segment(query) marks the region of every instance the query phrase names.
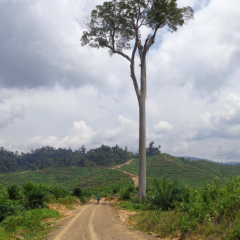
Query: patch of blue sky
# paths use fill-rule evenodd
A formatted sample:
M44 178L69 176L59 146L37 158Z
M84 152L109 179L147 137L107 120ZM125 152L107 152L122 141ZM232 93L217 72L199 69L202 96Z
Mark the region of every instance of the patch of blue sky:
M193 8L195 12L201 11L202 9L207 7L209 4L211 0L196 0L194 4Z

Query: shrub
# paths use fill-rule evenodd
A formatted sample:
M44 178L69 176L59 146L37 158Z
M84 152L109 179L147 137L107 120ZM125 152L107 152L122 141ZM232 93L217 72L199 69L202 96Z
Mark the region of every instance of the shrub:
M2 221L4 219L8 216L13 215L16 211L16 205L15 207L14 202L6 198L0 198L0 221Z
M174 209L175 207L175 203L180 201L183 199L184 195L184 188L176 181L172 181L168 180L165 178L162 178L158 179L153 179L151 188L150 189L147 200L149 207L149 209L156 209L167 210Z
M118 193L120 189L119 186L115 186L112 190L112 192L114 195Z
M134 192L135 188L135 186L133 184L128 186L128 191L131 192L129 193Z
M129 200L131 198L130 193L128 188L126 189L122 189L120 192L120 200Z
M70 193L66 190L60 187L55 187L50 189L50 193L52 193L57 201L59 198L63 198L70 195Z
M83 192L82 189L78 188L80 187L75 187L72 192L72 195L77 197L80 198L83 196Z
M83 188L83 190L78 187L75 187L72 192L72 196L78 197L83 205L84 203L88 202L88 198L90 197L90 192L88 190L84 190Z
M3 227L0 227L0 239L3 240L7 240L12 239L10 237L5 231Z
M12 185L10 185L7 189L9 199L14 200L18 200L22 198L21 194L20 193L20 187L18 185L14 184Z
M24 185L23 186L23 192L26 198L26 206L32 209L37 208L43 208L44 206L44 200L45 202L48 198L48 187L42 184L36 185L32 183L28 183Z
M11 216L7 218L1 223L0 227L4 228L6 233L11 234L18 235L20 240L21 239L40 239L35 237L42 233L46 233L45 231L50 228L50 226L48 222L42 220L45 219L57 219L61 216L59 214L56 210L50 209L32 209L34 210L24 211L21 215L17 216Z
M131 202L134 204L140 204L140 200L136 197L132 198L131 197Z
M91 194L89 190L83 189L82 190L83 197L88 198L90 198Z
M234 227L231 232L229 238L229 240L240 240L240 221L238 220L237 220Z

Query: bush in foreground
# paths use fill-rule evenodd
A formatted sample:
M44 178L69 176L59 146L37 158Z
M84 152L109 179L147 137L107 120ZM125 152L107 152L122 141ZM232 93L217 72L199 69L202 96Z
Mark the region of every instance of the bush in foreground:
M178 184L173 187L173 182L169 183L168 180L159 180L152 185L153 187L148 198L148 206L150 206L150 210L144 210L134 217L133 221L137 222L137 229L147 232L154 232L160 235L162 238L167 237L175 237L181 232L181 239L193 239L194 235L199 237L202 239L224 239L235 240L240 239L240 176L232 179L224 186L220 186L217 180L210 184L205 184L204 188L180 187L180 189Z
M184 196L185 191L184 188L179 182L167 180L166 178L161 178L159 179L153 179L151 183L150 189L148 193L147 202L149 206L149 209L153 209L168 210L174 209L177 202L181 202Z
M36 185L30 182L24 185L23 186L23 194L25 195L26 201L26 207L30 208L31 209L38 208L42 208L44 207L44 203L47 199L48 201L49 192L49 188L46 186L42 184Z
M5 235L6 237L13 236L19 236L19 239L35 239L35 237L40 235L42 234L46 234L47 231L51 229L51 222L47 221L42 221L45 219L51 219L51 221L54 221L60 217L59 213L55 210L51 209L35 209L27 211L26 211L21 214L22 215L16 216L10 216L0 223L0 233L3 232L3 236L1 236L1 240L10 239L2 237Z

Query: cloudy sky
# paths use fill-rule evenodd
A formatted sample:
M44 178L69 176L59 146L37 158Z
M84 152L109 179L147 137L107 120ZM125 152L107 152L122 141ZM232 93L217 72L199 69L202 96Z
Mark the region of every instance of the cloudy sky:
M129 74L129 64L123 57L114 55L110 57L106 49L98 50L80 46L80 40L83 29L79 23L84 19L97 4L102 4L103 0L0 0L0 146L12 151L26 152L46 145L57 147L77 149L84 144L88 149L98 147L102 144L126 146L133 151L138 150L138 104ZM147 70L148 85L147 104L147 144L151 141L162 146L161 151L176 156L192 156L220 161L240 161L240 0L178 0L179 7L190 5L195 11L194 19L173 34L163 30L158 36L158 40L148 55Z

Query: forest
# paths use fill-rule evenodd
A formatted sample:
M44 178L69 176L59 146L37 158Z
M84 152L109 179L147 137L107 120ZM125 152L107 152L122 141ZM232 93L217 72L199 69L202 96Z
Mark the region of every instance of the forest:
M34 170L43 169L51 167L82 167L105 166L112 166L116 165L121 164L132 158L136 158L138 155L133 153L129 151L127 146L123 149L116 144L114 147L112 147L105 145L101 145L99 148L87 150L84 145L78 149L74 151L72 149L58 148L57 149L49 146L44 146L35 150L31 150L29 153L25 153L13 152L7 150L2 147L0 149L0 172L3 173L19 171L24 170ZM152 141L147 149L147 156L152 156L156 155L160 153L160 147L154 147L154 142Z
M100 166L110 166L123 163L132 158L134 158L134 154L128 151L127 146L123 149L118 146L110 147L102 144L99 148L94 149L86 150L85 146L83 146L77 150L66 149L60 148L57 149L49 146L44 146L28 153L24 153L12 152L7 150L2 147L0 149L0 172L4 173L9 172L13 172L23 170L32 170L43 169L51 167L77 167Z

